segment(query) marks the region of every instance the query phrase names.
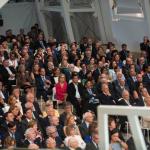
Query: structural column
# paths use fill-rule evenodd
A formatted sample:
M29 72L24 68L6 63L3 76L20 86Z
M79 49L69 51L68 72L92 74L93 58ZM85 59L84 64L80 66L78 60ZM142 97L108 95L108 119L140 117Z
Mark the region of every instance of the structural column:
M148 0L144 0L144 15L146 19L145 20L147 21L148 27L148 31L149 35L146 36L150 36L150 15L149 16L150 10L150 1Z
M105 38L106 36L106 40L109 41L116 42L113 36L112 24L112 20L110 6L109 0L96 0L96 4L98 5L99 4L98 8L96 8L100 10L99 11L101 10L101 16L99 16L99 21L100 22L102 21L103 22L102 26L103 24L103 27L101 30L102 34L104 37ZM103 28L104 29L104 31L105 33L102 32ZM102 17L102 20L100 20L101 19Z
M10 0L0 0L0 8L1 8Z
M44 32L45 38L47 41L49 37L48 32L46 21L44 15L42 11L41 13L41 7L44 7L44 1L40 1L39 3L39 0L35 0L35 4L37 12L38 19L41 27Z
M69 41L70 42L71 42L75 41L72 27L70 18L70 14L69 9L70 9L69 4L65 1L67 0L61 0L62 11L62 15L64 19L65 24L68 37Z
M105 28L103 20L102 12L101 12L99 0L95 0L95 2L93 3L95 10L96 16L98 20L98 24L100 25L98 25L100 33L101 39L102 42L103 40L104 44L107 40Z

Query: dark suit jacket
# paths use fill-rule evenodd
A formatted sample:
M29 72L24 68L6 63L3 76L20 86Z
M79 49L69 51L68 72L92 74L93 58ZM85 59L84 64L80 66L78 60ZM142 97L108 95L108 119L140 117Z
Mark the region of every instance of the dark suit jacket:
M52 89L53 85L51 83L48 89L46 91L44 88L45 85L43 79L42 81L42 77L40 75L35 78L36 80L37 93L36 91L37 98L40 98L42 95L44 100L48 100L47 94L48 96L48 94L51 95L52 93ZM47 80L51 81L49 77L47 76L45 76L46 80Z
M129 106L130 103L130 105L135 106L137 106L137 101L135 100L130 99L129 102L129 104L122 98L121 98L117 101L117 105L128 106Z
M130 91L130 93L133 93L134 90L136 90L136 82L138 81L134 81L132 77L130 75L128 79L127 78L127 83L129 87Z
M114 99L113 96L108 96L103 93L102 92L99 96L100 104L103 105L115 105L116 103L115 97Z
M90 142L91 139L90 138L89 128L87 126L85 122L81 123L81 125L79 127L80 132L82 137L85 142Z
M96 147L94 143L92 142L88 143L87 142L85 150L99 150L99 147Z
M36 144L40 147L42 147L42 142L40 138L36 138L34 141L34 144ZM25 146L25 148L29 146L30 144L30 142L26 139L25 141L24 139L23 146L24 148Z
M122 50L118 53L120 54L120 58L122 61L126 60L127 56L128 56L129 52L128 50Z
M45 90L44 87L44 83L41 76L40 75L36 77L36 79L37 91L40 92L44 90ZM46 80L49 80L50 82L50 78L47 76L45 76Z
M118 80L116 80L113 82L113 86L115 95L118 99L122 97L122 93L124 89L128 90L129 92L129 88L127 84L125 84L124 88L121 88L120 84L119 84Z
M143 51L147 51L147 53L150 49L150 48L149 44L140 43L140 49Z
M44 48L45 46L46 49L47 45L46 41L43 40L42 43L43 41L43 45L41 45L40 41L36 41L34 47L36 49L40 48ZM42 46L44 45L44 47Z
M76 100L77 102L77 98L75 97L76 91L75 87L73 83L70 83L68 86L67 93L68 91L67 101L70 101L73 105ZM82 99L83 93L83 87L81 83L78 83L78 90L81 97Z
M97 69L93 71L93 77L97 83L98 79L98 78L101 73L100 69L98 67Z
M10 76L8 72L4 66L1 66L0 72L2 79L3 83L5 84L3 85L8 85L8 80ZM9 67L9 68L13 74L16 74L16 72L14 68L13 67ZM14 83L15 85L15 82Z
M3 134L2 139L2 145L4 142L5 138L9 136L15 139L16 143L17 148L18 147L21 147L22 146L23 138L23 137L20 131L19 132L18 128L14 134L14 137L12 137L12 134L8 132L8 131Z
M42 115L42 113L39 105L38 102L34 101L33 103L35 110L36 111L38 115Z
M22 120L21 123L21 129L23 133L25 132L28 127L28 122L26 118Z
M143 83L148 90L149 93L150 91L150 77L149 79L147 72L143 77Z
M87 112L89 110L93 111L96 115L97 113L97 106L100 104L99 99L97 95L95 90L94 89L90 89L93 91L92 92L91 94L88 89L85 89L84 92L83 97L84 103L83 101L84 105L83 109L85 109L82 111Z

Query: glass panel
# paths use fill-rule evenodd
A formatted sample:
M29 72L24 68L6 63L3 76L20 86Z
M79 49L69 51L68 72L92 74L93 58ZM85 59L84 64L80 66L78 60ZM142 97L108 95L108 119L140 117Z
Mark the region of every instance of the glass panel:
M34 2L36 0L9 0L8 3L12 3L25 2Z
M112 9L112 16L114 20L118 18L119 19L126 19L131 18L140 19L144 18L143 7L143 1L137 0L131 0L133 1L129 0L110 0L110 6Z
M45 6L60 6L60 0L45 0Z
M85 7L88 8L86 7L91 8L91 5L93 0L71 0L69 1L70 3L70 8L81 8Z
M75 13L71 15L71 20L73 31L75 38L75 39L78 43L84 36L91 37L93 39L100 39L100 34L98 26L99 24L98 25L98 20L94 15L94 13Z
M58 12L48 12L43 15L45 15L45 19L47 24L49 35L50 36L51 36L57 39L58 42L62 42L63 41L68 42L67 34L65 25L64 20L60 13Z

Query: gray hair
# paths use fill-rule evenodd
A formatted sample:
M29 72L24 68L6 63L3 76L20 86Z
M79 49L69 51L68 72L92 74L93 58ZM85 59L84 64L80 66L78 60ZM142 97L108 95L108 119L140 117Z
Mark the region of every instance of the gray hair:
M48 126L46 129L46 133L48 137L50 134L50 130L55 129L57 128L54 126Z

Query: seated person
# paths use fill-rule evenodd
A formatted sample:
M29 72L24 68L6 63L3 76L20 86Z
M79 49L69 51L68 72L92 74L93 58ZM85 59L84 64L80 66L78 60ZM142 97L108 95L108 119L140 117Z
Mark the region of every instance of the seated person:
M66 137L64 141L65 144L68 148L69 144L69 140L73 138L77 140L78 142L78 147L82 148L80 149L85 149L86 144L85 143L80 135L77 135L74 127L72 126L67 126L66 129Z
M76 134L76 135L80 135L80 132L78 126L76 125L75 116L74 115L70 115L66 118L66 122L64 128L64 133L66 136L66 128L69 126L73 126L75 130Z
M110 146L109 150L128 150L128 147L126 143L119 138L119 133L118 129L115 129L111 131L110 134Z

